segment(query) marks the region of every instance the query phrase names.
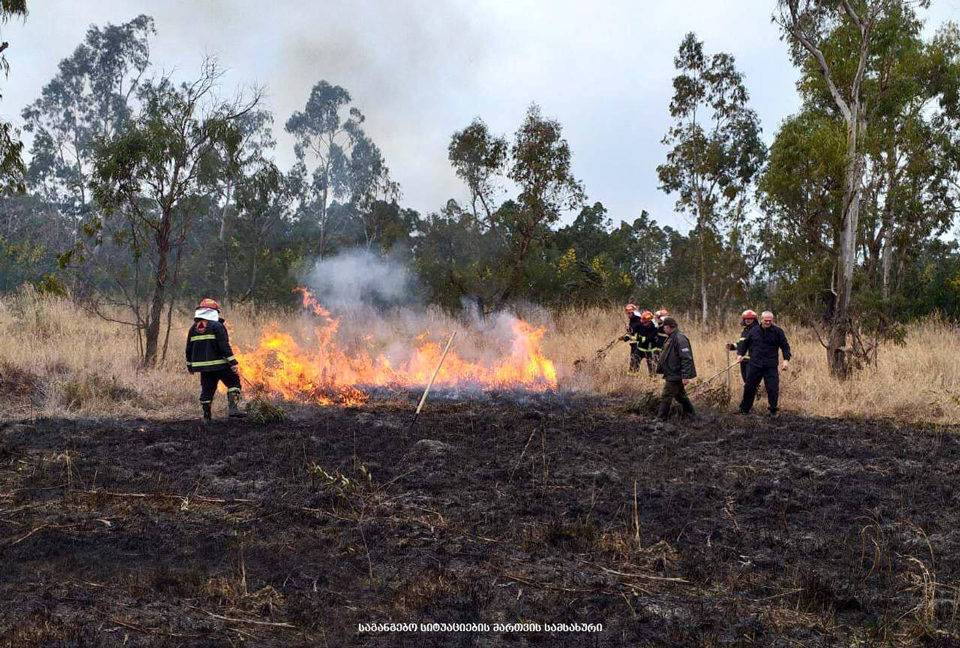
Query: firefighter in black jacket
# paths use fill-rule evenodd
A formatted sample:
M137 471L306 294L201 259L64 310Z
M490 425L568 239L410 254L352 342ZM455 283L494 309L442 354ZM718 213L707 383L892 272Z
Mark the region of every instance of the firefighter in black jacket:
M753 328L757 326L757 315L753 310L749 309L743 312L741 323L743 330L737 343L729 343L726 348L731 351L737 351L739 343L743 342L746 336ZM740 362L740 370L743 382L746 383L747 379L747 370L749 366L747 362ZM749 351L744 357L744 360L750 360Z
M790 347L783 330L773 324L773 313L765 310L760 319L760 326L752 328L738 345L737 352L737 362L743 362L749 353L747 378L744 388L743 399L740 405L740 412L746 414L751 410L758 387L762 379L767 392L770 416L775 419L779 414L778 404L779 390L779 356L782 350L783 360L783 370L787 368L792 357Z
M668 334L664 331L663 320L669 315L669 311L666 309L661 309L654 314L655 318L654 323L656 324L658 331L657 348L662 349L668 336Z
M219 383L223 382L227 389L229 417L242 417L246 415L239 409L241 390L238 364L230 345L228 332L220 316L220 306L215 300L205 298L201 300L195 313L194 323L188 334L186 346L186 362L189 373L200 372L201 382L200 402L202 406L204 423L212 418L211 405Z
M672 402L675 398L681 405L685 416L695 418L695 409L685 391L685 386L697 375L691 346L687 337L678 330L676 319L666 316L660 321L667 337L660 354L656 372L663 375L665 381L659 405L658 418L662 421L667 419Z
M631 343L631 357L630 372L638 372L641 359L646 362L649 375L655 375L656 365L656 356L659 352L660 346L660 339L658 327L653 323L653 314L649 311L643 311L639 317L635 316L636 310L630 321L630 335L624 337Z
M625 309L629 318L628 333L623 336L622 340L630 343L631 351L629 373L637 373L642 360L646 361L649 375L654 375L655 369L655 353L659 350L658 329L653 323L653 314L649 311L645 311L641 314L634 304L628 304Z

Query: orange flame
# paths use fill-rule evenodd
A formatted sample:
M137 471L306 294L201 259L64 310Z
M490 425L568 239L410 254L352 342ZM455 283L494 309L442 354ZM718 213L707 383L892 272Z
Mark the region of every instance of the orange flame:
M283 398L326 405L356 406L368 401L368 389L377 387L403 389L426 386L443 353L441 344L427 339L427 332L416 336L416 346L407 360L394 367L386 356L361 350L348 354L336 342L339 320L331 316L306 289L299 288L303 295L303 306L317 317L315 349L303 349L292 336L273 325L263 332L257 346L247 352L236 354L244 375L251 383ZM501 357L490 363L466 361L451 349L433 384L437 387L475 386L481 389L518 389L544 391L557 388L557 374L553 363L542 355L540 345L545 331L518 320L512 320L512 344ZM363 337L366 347L374 346L370 335Z

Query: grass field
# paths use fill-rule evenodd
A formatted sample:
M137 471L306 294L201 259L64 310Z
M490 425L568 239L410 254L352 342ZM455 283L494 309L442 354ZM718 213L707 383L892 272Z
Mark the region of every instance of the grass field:
M101 416L163 418L191 417L197 413L198 379L183 371L183 340L193 318L190 310L175 311L166 359L157 369L145 370L139 367L136 335L131 327L103 320L65 299L41 297L27 291L0 299L0 377L0 411L9 416ZM905 346L887 345L881 349L877 365L868 367L843 384L828 377L824 350L813 331L782 323L793 346L794 362L782 379L781 407L786 411L814 416L891 418L908 422L951 422L960 418L960 327L937 320L911 326ZM622 332L625 323L617 309L570 311L555 316L535 309L524 314L531 323L544 327L543 354L555 363L561 392L627 397L658 387L660 380L627 375L628 345L618 342L601 362L594 362L596 351ZM460 331L456 349L465 356L483 356L491 342L473 326L429 309L425 312L378 314L370 310L343 318L338 335L345 349L372 338L374 347L409 344L424 331L440 341L453 329ZM225 313L235 350L242 351L254 344L265 327L273 324L307 342L314 323L303 313L267 313L246 309L229 309ZM700 377L709 377L724 367L728 359L724 344L740 336L735 318L724 329L705 332L679 323L691 340ZM740 377L732 370L733 401L740 397ZM214 411L222 415L225 400L218 396Z

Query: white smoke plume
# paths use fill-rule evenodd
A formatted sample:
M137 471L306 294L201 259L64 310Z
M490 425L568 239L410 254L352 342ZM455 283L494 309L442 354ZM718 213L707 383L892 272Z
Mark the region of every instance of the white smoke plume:
M357 248L318 262L306 278L305 282L320 303L338 310L353 310L365 306L393 306L410 304L414 297L415 280L409 270L400 263L388 258L382 258L369 251Z

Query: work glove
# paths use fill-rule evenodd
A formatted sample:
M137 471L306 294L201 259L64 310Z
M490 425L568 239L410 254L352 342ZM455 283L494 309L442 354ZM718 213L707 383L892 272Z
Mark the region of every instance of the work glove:
M624 335L621 339L622 341L627 342L631 340L631 337L628 335Z
M728 343L726 346L726 349L731 351L735 351L737 347L736 346L736 345L732 343Z
M239 375L239 365L231 365L231 369L234 373Z

